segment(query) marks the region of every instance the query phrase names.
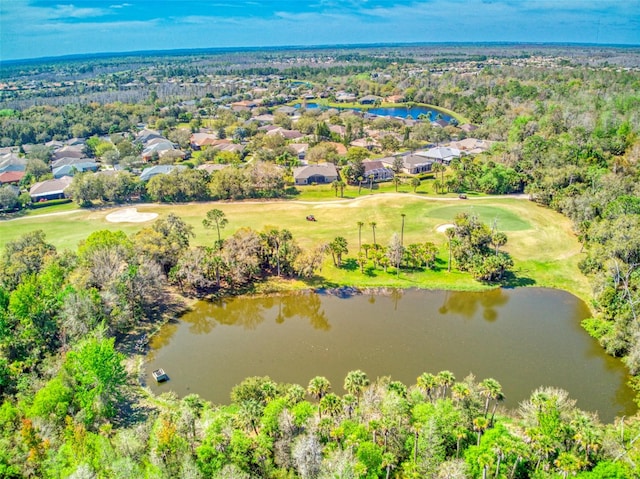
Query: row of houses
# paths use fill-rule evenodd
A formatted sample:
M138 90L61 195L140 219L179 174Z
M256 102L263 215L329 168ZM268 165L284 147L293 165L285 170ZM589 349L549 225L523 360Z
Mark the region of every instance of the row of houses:
M461 157L465 152L451 146L439 146L428 149L412 152L400 153L379 159L363 161L364 170L363 179L366 182L372 181L377 182L391 180L394 176L394 170L397 166L398 159L401 160L401 171L406 174L415 175L432 171L433 164L438 163L448 166L453 160ZM295 168L293 173L295 185L324 184L338 180L338 174L335 166L329 162L325 164L309 165Z

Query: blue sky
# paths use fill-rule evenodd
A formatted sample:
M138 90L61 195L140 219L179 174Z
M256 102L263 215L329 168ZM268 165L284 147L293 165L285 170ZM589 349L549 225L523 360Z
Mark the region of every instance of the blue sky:
M70 54L217 47L348 44L414 42L560 42L640 45L640 0L313 0L309 1L289 0L58 0L0 0L0 59L17 59Z

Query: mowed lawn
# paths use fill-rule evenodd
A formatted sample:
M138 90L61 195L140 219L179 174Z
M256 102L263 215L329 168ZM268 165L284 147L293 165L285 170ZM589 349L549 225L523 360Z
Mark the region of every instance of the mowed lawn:
M438 271L422 273L402 272L400 276L368 268L363 275L353 261L348 261L345 269L337 270L328 259L320 275L328 284L367 287L391 286L460 289L481 289L485 287L464 274L446 271L448 249L445 235L437 231L438 226L452 222L455 215L461 212L477 214L481 220L507 233L508 241L505 249L513 256L515 277L512 284L554 287L568 290L585 299L591 295L587 280L580 273L576 265L581 258L580 245L572 231L570 221L559 214L523 199L505 198L476 198L465 200L454 198L428 198L406 193L364 195L354 199L318 201L278 200L264 202L250 201L233 203L221 202L167 205L136 205L138 211L164 216L172 212L194 227L193 244L203 245L212 244L216 237L215 231L203 229L202 220L209 209L216 208L224 212L229 221L221 236L227 237L239 228L248 227L260 231L268 227L287 228L302 247L309 247L330 241L337 236L346 237L349 247L347 260L356 258L358 250L358 222L362 222L362 243L373 243L372 221L376 223L375 232L377 244L387 245L394 233L400 233L404 213L404 244L431 241L440 247ZM105 217L118 208L79 210L51 215L32 216L16 220L0 221L0 246L29 231L43 229L48 240L60 249L75 249L80 241L94 231L103 229L118 230L131 234L152 223L110 223ZM315 215L316 222L305 221L306 215Z

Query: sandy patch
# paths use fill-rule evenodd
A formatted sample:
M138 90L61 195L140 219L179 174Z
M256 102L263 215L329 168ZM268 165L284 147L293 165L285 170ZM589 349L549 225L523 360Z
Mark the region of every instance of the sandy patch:
M139 213L135 207L131 208L127 208L121 209L107 215L106 220L113 223L123 223L121 222L139 223L149 221L154 219L159 215L156 213Z
M441 233L445 233L448 228L452 228L456 226L453 224L441 224L443 225L439 225L436 229L437 232Z

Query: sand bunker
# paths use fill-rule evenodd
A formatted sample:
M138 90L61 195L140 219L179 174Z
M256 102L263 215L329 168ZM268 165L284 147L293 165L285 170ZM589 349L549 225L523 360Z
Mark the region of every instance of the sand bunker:
M149 221L154 219L159 215L156 213L139 213L135 207L131 208L127 208L121 209L107 215L106 220L110 222L117 223L128 222L133 223L137 223Z
M439 225L436 229L436 231L440 233L444 233L448 228L452 228L456 226L452 224L442 224L444 225Z

